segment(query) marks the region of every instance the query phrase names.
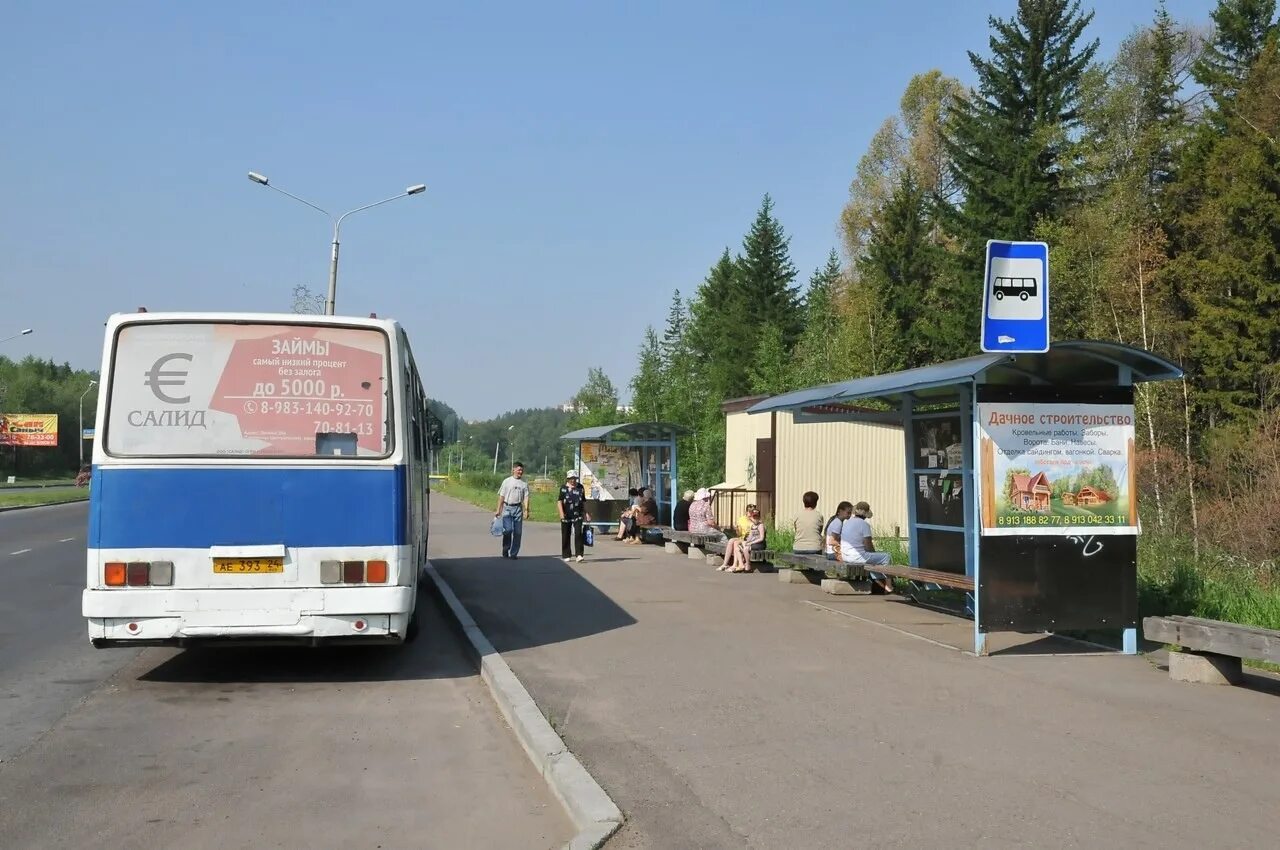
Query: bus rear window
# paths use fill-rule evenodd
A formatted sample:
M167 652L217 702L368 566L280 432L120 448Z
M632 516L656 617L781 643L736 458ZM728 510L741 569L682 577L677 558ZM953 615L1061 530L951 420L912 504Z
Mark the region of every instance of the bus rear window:
M316 457L382 457L392 450L389 428L389 341L379 329L299 325L191 323L141 323L123 326L117 334L111 371L105 441L105 451L114 456L181 457L195 456Z

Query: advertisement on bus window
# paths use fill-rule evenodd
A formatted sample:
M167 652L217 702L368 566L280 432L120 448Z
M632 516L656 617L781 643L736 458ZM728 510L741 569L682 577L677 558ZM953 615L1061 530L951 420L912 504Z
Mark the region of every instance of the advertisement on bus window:
M187 323L143 323L123 326L117 337L111 377L105 447L109 454L127 456L202 456L373 457L386 455L390 447L387 423L390 388L386 336L377 329L294 325Z

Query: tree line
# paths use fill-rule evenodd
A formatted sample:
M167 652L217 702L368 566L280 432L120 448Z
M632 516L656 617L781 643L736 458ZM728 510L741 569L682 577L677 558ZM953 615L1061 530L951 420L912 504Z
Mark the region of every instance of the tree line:
M59 365L50 360L27 357L19 361L0 356L0 415L7 413L57 414L58 418L58 441L56 447L0 446L0 481L10 475L22 478L74 475L79 458L81 396L85 428L92 428L95 421L98 386L89 383L98 379L98 372L74 369L68 364ZM91 456L91 442L84 442L85 461Z
M839 222L843 245L810 273L803 291L789 253L789 239L767 194L738 251L722 250L689 298L675 292L665 328L646 330L631 387L636 419L674 420L694 431L680 446L684 481L713 484L723 476L724 399L767 394L977 354L986 240L1044 240L1051 246L1053 338L1114 340L1148 349L1183 366L1188 377L1179 383L1140 386L1137 392L1144 518L1158 530L1243 547L1253 556L1274 557L1280 548L1280 507L1257 508L1280 483L1280 422L1276 404L1280 351L1280 41L1275 0L1218 0L1208 23L1175 21L1162 5L1105 60L1088 32L1093 15L1076 0L1018 0L1010 18L991 17L988 50L967 54L978 83L970 89L936 69L917 74L904 89L898 113L882 123L858 163Z

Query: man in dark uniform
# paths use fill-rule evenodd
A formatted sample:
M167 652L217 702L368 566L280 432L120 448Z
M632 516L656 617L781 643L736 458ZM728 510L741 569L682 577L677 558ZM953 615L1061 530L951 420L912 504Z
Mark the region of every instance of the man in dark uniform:
M562 557L566 563L574 559L571 555L576 555L576 561L580 562L584 560L584 522L589 522L590 518L585 509L586 493L580 482L577 471L571 469L566 474L566 483L560 488L557 503L557 508L561 523ZM573 552L571 552L571 540L573 545Z

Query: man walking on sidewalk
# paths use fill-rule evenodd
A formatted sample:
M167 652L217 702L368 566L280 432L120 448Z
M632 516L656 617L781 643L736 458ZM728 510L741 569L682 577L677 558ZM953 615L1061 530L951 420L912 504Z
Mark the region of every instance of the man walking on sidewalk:
M528 517L530 492L528 485L523 479L524 469L522 463L516 463L513 468L512 475L503 480L499 492L499 501L494 516L503 519L502 557L516 559L520 548L523 520Z
M580 483L577 471L571 469L566 474L566 483L559 490L557 507L561 523L562 558L566 562L572 561L571 555L576 555L576 561L580 562L584 560L584 521L589 522L590 518L585 509L585 491ZM571 540L573 545L573 552L571 552Z

